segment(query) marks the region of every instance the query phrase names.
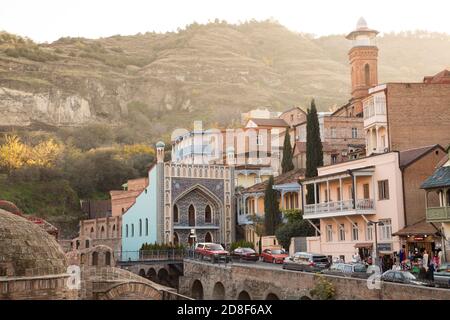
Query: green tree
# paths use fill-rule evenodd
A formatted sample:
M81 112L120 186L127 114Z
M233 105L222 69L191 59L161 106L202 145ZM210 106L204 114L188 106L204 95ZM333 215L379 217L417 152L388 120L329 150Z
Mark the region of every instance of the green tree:
M323 165L323 149L320 134L320 130L316 107L314 99L312 99L310 108L307 113L307 120L306 153L306 168L305 177L308 178L317 176L318 173L317 168ZM307 204L314 203L314 189L313 185L308 185L307 190Z
M264 218L265 230L266 235L274 235L276 228L280 224L281 220L281 213L279 209L279 203L277 195L277 191L273 189L274 180L273 176L270 176L265 192L264 205L265 214Z
M289 129L287 129L285 135L283 149L282 168L282 173L285 173L290 171L294 169L293 158L293 153L291 144L290 139Z
M290 245L291 239L293 237L305 237L314 235L314 228L305 220L303 220L301 210L289 210L285 212L285 216L288 221L282 225L276 230L275 234L278 241L287 251Z

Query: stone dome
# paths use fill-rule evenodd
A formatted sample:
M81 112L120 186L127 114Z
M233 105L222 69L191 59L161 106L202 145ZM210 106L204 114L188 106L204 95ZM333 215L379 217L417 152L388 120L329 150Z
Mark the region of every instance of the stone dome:
M0 276L17 277L55 275L62 274L67 272L67 262L64 253L54 237L47 233L44 229L22 217L0 209Z

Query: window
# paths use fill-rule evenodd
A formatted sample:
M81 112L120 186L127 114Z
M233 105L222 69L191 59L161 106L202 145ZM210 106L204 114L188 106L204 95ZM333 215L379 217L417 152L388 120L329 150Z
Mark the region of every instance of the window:
M332 164L336 164L337 162L337 157L339 157L335 154L334 154L332 155L331 156L331 162Z
M256 137L256 143L258 146L262 146L263 144L263 139L262 135L258 134Z
M105 253L105 264L106 266L110 266L111 264L111 254L109 251Z
M363 184L363 191L364 199L368 199L370 198L369 193L369 184Z
M92 257L92 264L93 266L97 266L98 264L98 252L93 252Z
M365 82L365 84L366 86L370 86L370 68L368 64L366 64L364 68Z
M373 241L373 232L374 228L373 225L367 225L366 230L366 240L369 241Z
M139 219L139 236L142 236L142 219Z
M344 224L340 224L339 227L339 241L345 241L345 228Z
M352 224L352 240L354 241L358 241L359 237L359 231L357 223L353 223L355 224Z
M357 128L352 128L352 138L354 139L358 138L358 132Z
M125 228L126 230L126 236L128 239L129 233L128 225L127 223L125 227L127 228Z
M145 235L148 236L148 218L146 218L145 223Z
M211 208L208 204L205 209L205 223L211 223Z
M337 187L337 201L341 201L341 188L339 187Z
M131 237L134 237L134 224L131 224Z
M331 134L331 138L336 138L336 128L335 127L331 127L330 130Z
M379 226L380 230L380 236L381 240L390 240L392 237L392 230L391 219L387 219L383 220L379 220L384 224L381 226Z
M389 199L389 185L388 180L380 180L382 181L378 181L378 199L381 200L385 200Z
M326 238L327 242L332 242L333 240L332 225L327 225L326 228Z
M173 221L174 223L178 223L179 220L178 209L177 205L174 205L173 210Z
M193 205L190 205L188 210L188 214L189 226L195 226L195 209Z

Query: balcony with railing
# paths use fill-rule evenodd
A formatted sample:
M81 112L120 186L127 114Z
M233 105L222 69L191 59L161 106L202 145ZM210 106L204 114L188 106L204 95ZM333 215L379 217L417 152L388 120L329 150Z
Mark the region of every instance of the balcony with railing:
M374 168L366 168L343 172L332 175L307 179L302 182L303 191L304 215L304 219L314 219L352 215L356 215L375 214L375 203L374 198L375 182L373 178ZM314 192L314 203L307 205L307 191Z
M354 207L354 202L351 198L350 200L337 201L333 202L327 202L315 204L305 205L305 215L312 218L318 217L324 214L332 214L333 216L355 214L373 213L373 211L375 208L373 199L357 199Z
M450 222L450 182L449 185L441 186L436 188L426 189L426 216L427 222ZM442 184L446 177L445 172L450 176L450 167L443 167L438 170L436 175L440 178L437 182Z
M446 206L444 207L435 207L427 208L426 211L426 218L428 222L450 222L450 207Z

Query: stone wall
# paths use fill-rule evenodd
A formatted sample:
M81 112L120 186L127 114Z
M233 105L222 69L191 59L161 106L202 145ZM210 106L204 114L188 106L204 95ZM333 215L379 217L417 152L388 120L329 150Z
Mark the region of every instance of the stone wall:
M225 300L236 300L243 292L247 292L251 299L266 299L269 295L278 297L280 299L300 299L311 298L310 290L314 288L317 281L323 275L263 267L236 265L215 265L203 262L188 260L184 261L184 276L180 278L179 293L189 296L196 295L199 287L197 280L201 283L204 299L211 299L218 296L214 289L222 284L225 289ZM403 300L420 299L431 300L450 299L450 290L388 283L381 283L381 289L368 289L366 279L348 278L328 275L324 277L332 283L336 290L336 299L341 300L353 299L376 300L385 300L398 299Z

